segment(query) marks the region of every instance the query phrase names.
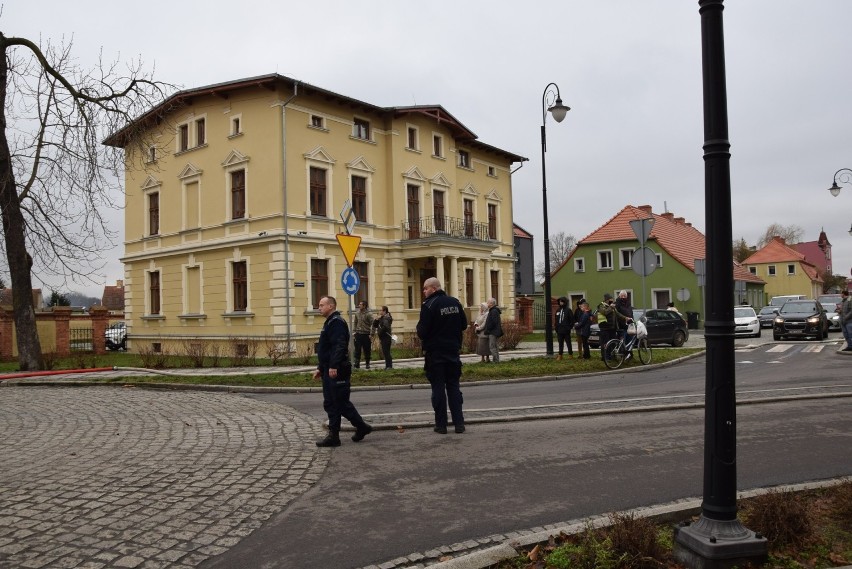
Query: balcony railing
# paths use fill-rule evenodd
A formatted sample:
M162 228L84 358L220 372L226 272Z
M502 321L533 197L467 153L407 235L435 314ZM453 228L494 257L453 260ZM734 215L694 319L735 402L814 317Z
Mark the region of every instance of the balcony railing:
M471 221L443 216L421 218L417 220L407 220L402 222L403 230L403 240L422 239L436 237L448 237L460 239L483 241L493 240L489 237L489 228L487 223Z

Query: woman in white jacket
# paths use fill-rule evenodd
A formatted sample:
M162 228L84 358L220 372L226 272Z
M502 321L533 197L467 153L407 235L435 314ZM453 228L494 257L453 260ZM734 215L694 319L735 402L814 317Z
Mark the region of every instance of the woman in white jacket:
M481 356L481 362L490 362L490 358L489 337L484 333L485 322L488 315L488 304L484 302L480 304L480 313L474 322L474 329L477 335L477 344L476 353Z

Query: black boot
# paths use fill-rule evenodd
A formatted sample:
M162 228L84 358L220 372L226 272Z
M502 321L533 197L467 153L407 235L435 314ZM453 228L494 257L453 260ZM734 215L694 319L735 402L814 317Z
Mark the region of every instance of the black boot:
M316 447L337 447L341 446L341 442L339 436L339 431L335 429L330 429L328 435L323 439L316 441Z
M350 438L355 442L359 442L364 439L366 435L370 434L373 430L372 426L362 421L361 425L357 426L355 434Z

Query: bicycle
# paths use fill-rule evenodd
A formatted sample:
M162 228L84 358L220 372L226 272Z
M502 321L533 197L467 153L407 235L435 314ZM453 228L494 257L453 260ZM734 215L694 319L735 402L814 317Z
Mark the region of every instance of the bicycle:
M625 342L623 338L615 338L606 343L604 347L605 353L605 363L608 368L613 369L619 368L625 360L627 354L636 347L641 364L650 364L652 357L651 349L647 337L639 338L637 333L629 335L630 340ZM635 323L632 323L635 329Z

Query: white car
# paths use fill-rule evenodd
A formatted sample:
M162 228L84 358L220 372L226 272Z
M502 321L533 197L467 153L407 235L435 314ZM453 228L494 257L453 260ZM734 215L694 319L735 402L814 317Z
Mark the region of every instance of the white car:
M752 336L757 338L761 337L761 327L760 322L754 309L750 306L738 306L734 308L735 335Z

